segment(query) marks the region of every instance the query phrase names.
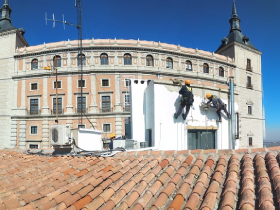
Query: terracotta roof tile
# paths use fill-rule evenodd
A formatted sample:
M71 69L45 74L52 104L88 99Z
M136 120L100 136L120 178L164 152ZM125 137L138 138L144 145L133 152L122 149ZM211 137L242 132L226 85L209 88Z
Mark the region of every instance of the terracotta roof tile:
M66 209L70 210L81 209L92 209L96 208L103 209L167 209L169 205L171 209L211 209L215 206L221 210L244 209L254 209L255 201L259 209L267 209L278 208L280 199L280 181L279 154L275 157L275 150L267 150L271 152L259 151L256 155L251 148L251 154L245 154L237 151L229 157L231 150L223 151L215 150L215 154L212 155L210 150L205 152L201 150L198 158L195 150L194 156L188 155L190 151L173 151L172 156L167 152L160 151L136 152L132 153L126 152L108 158L98 157L59 157L37 156L21 154L17 155L1 156L0 171L0 199L2 203L2 208L11 208L4 205L16 205L21 209ZM203 159L208 155L207 161ZM227 155L218 155L223 153Z

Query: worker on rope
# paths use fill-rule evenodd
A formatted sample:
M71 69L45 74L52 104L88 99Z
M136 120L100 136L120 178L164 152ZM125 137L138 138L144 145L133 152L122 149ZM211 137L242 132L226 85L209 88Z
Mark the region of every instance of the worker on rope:
M186 113L182 115L184 121L185 119L186 121L187 116L189 112L190 108L192 105L194 101L194 97L192 92L192 88L190 86L190 80L185 80L185 85L183 86L182 87L179 92L182 96L182 98L179 109L178 109L177 113L174 114L174 117L176 120L181 113L185 106L186 108Z
M113 140L117 139L116 138L116 136L113 132L111 135L110 133L110 140L111 140L109 144L109 149L112 150L113 150Z
M207 92L206 97L209 101L207 102L207 106L211 107L210 103L214 104L213 105L212 107L216 108L216 112L219 118L217 121L218 122L222 122L221 115L221 110L223 110L227 116L229 118L230 118L230 114L227 111L226 106L227 108L226 104L223 103L221 99L214 95L211 95L209 92L208 94Z

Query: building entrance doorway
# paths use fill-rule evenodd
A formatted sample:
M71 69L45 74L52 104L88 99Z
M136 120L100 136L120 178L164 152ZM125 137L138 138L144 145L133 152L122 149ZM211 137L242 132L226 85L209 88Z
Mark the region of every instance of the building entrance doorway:
M212 130L193 130L189 129L188 132L188 148L189 150L202 149L206 150L207 149L215 149L215 134L216 132Z

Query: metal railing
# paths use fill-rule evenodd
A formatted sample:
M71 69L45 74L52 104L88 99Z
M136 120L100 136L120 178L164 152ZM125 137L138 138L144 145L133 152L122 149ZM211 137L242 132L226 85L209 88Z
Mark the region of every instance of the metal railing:
M247 83L246 87L249 89L253 89L253 85L249 83Z
M249 71L253 72L251 71L253 71L253 67L249 66L246 66L246 70Z
M100 113L113 112L113 108L102 108L104 109L100 109Z
M41 115L41 110L34 110L30 111L32 110L27 110L27 115Z
M58 109L58 114L64 114L64 109ZM56 114L56 109L52 109L51 112L52 116L54 114Z
M123 112L130 112L131 111L130 106L127 106L123 107Z
M81 108L83 109L79 108L76 108L75 111L75 113L83 113L81 112L86 113L88 113L88 109L86 108Z

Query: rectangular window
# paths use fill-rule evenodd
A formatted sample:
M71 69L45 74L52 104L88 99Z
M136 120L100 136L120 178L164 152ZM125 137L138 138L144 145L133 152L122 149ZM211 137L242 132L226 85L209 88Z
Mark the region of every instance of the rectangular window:
M125 107L124 105L125 111L130 111L130 95L126 94L125 97Z
M37 90L38 88L37 83L31 83L31 90Z
M250 69L251 67L251 60L249 59L247 59L247 69Z
M58 111L58 114L62 114L62 98L59 98L57 99L58 103L56 103L56 98L53 98L53 114L56 114L56 111Z
M85 87L85 80L78 80L78 86L79 88L84 87Z
M248 114L252 114L252 106L248 106Z
M111 107L109 106L111 106L110 97L111 96L102 96L102 112L110 112L111 111Z
M85 125L78 125L78 128L84 128L85 130Z
M108 87L109 85L109 79L102 79L102 86L104 87Z
M82 112L86 112L86 97L77 97L77 111L78 113Z
M38 144L30 144L29 147L31 149L38 149Z
M130 84L130 79L125 79L125 87L129 87L131 83Z
M251 81L251 77L249 76L247 76L247 88L248 88L252 89L253 87Z
M30 113L31 115L35 114L39 114L38 105L38 99L30 99Z
M252 137L249 137L249 146L253 146L252 139Z
M61 88L61 81L56 81L58 82L54 81L54 88L53 86L54 90L56 88Z
M110 124L103 124L103 132L110 132Z
M37 134L37 126L31 126L31 134Z

